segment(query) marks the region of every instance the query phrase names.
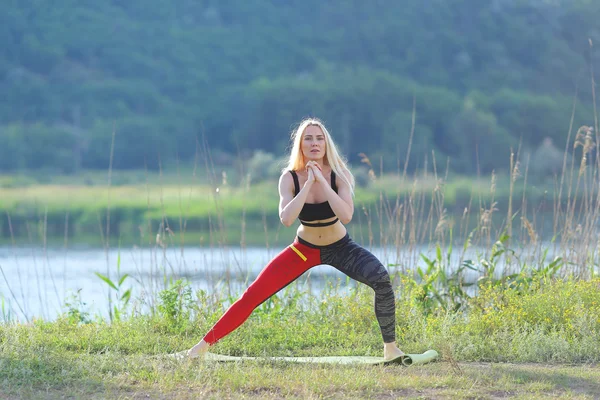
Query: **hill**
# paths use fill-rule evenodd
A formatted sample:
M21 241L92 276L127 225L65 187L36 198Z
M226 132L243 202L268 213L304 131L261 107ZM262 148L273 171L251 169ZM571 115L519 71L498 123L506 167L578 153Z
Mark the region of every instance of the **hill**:
M433 150L443 165L449 157L453 169L464 174L506 167L510 146L535 152L547 137L558 149L564 149L575 94L577 98L573 127L594 124L590 68L600 69L600 55L590 43L600 44L600 2L588 0L461 0L351 1L330 3L315 0L263 1L194 1L162 2L158 0L21 2L12 0L4 4L0 19L0 152L0 170L52 168L67 172L108 167L112 134L115 129L114 168L157 168L158 160L191 159L204 138L214 151L242 155L257 149L281 154L286 147L292 124L308 114L323 118L352 162L360 152L383 157L388 168L404 161L415 108L416 126L409 167L418 169Z

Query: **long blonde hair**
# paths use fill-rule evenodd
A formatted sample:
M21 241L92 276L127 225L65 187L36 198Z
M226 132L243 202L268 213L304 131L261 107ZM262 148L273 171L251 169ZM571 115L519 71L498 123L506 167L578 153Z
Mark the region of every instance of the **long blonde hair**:
M329 165L333 172L349 186L352 194L354 193L355 180L347 165L347 162L339 153L336 146L324 124L318 118L308 118L301 121L297 128L293 130L291 136L292 146L288 162L282 173L291 170L297 171L304 169L305 163L301 148L301 142L305 129L309 126L314 125L319 127L325 136L326 146L326 151L324 159L325 164Z

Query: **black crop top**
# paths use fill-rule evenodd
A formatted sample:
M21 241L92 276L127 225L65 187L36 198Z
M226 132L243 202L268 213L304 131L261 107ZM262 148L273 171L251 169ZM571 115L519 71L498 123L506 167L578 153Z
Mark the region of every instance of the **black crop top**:
M323 223L306 223L309 221L321 220L331 218L336 216L331 207L328 201L320 203L305 203L298 217L301 223L306 226L314 227L318 227L332 225L338 221L337 217L335 220ZM300 192L300 186L298 177L295 171L290 171L293 177L295 190L293 195L295 196ZM331 187L337 194L336 176L333 170L331 172Z

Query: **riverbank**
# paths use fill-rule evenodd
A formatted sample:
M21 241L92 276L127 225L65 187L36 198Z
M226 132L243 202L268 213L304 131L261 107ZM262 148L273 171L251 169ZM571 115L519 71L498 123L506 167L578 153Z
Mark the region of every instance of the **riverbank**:
M279 222L277 181L269 180L249 185L243 181L233 184L225 179L212 181L153 176L145 182L121 178L121 184L103 184L97 180L75 177L71 180L59 176L48 182L5 178L0 197L0 244L17 244L62 246L66 243L104 247L108 240L111 244L153 246L159 241L188 246L284 244L294 235L286 235ZM381 233L397 229L418 231L421 224L430 225L427 230L434 230L441 222L446 227L456 226L454 237L464 236L478 225L486 208L497 208L491 216L498 231L507 221L507 205L512 198L512 211L520 210L526 216L529 209L541 213L554 207L541 187L509 187L508 179L459 177L445 183L431 175L406 179L393 175L383 175L356 189L354 218L351 224L379 240ZM548 225L530 218L533 229L547 231ZM412 239L429 240L434 231L419 234Z
M184 282L178 282L159 294L151 313L139 315L140 299L131 301L112 322L87 314L75 301L57 321L37 320L19 324L10 322L0 325L0 394L6 397L58 398L64 396L137 398L141 396L179 398L309 398L313 397L358 398L432 397L436 398L511 397L544 398L550 396L567 396L571 398L593 398L600 395L600 369L592 367L600 361L600 279L586 281L521 275L518 279L482 280L478 297L463 296L460 308L449 307L457 299L442 295L439 303L425 284L401 277L397 287L397 339L404 351L414 353L433 348L440 352L440 362L419 367L388 367L303 365L275 363L208 364L202 361L178 362L165 355L191 347L220 316L228 299L226 295L207 291L192 292ZM256 309L245 324L221 341L213 350L223 354L265 356L381 355L381 341L372 307L372 291L362 286L348 294L341 294L336 286L300 305L299 299L306 295L300 286L293 285Z

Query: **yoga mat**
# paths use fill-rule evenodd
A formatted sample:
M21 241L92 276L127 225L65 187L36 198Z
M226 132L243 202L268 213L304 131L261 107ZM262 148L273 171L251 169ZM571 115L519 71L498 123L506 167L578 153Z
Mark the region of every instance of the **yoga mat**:
M402 364L406 366L415 365L420 365L434 361L439 355L436 350L428 350L424 353L420 354L406 354L402 360Z
M206 353L204 360L211 361L226 362L252 360L261 361L275 361L305 363L338 364L361 364L374 365L397 364L401 364L405 366L425 364L434 360L438 357L438 353L434 350L429 350L422 354L410 354L387 361L380 357L364 356L337 356L315 357L264 357L230 356L211 353Z

